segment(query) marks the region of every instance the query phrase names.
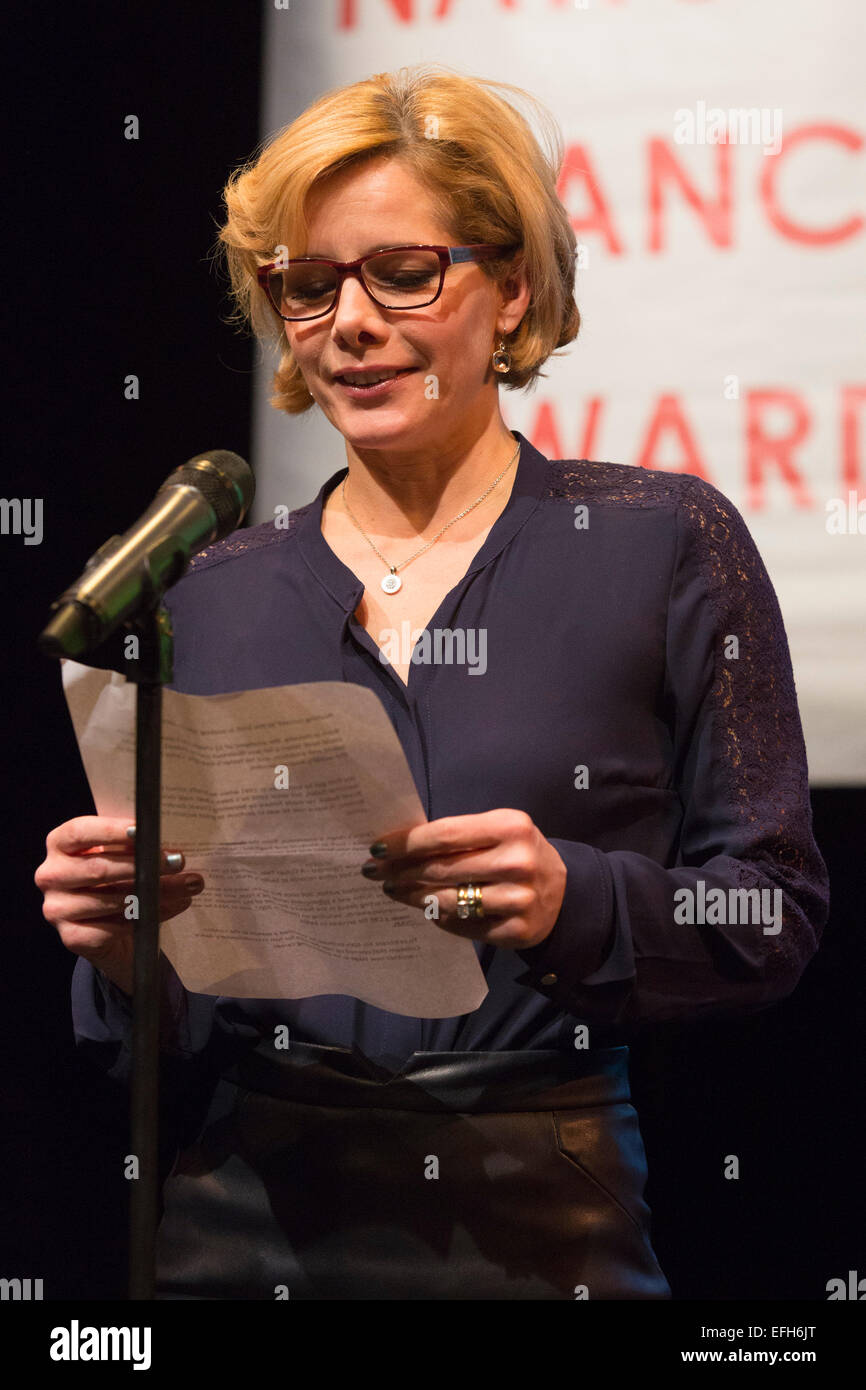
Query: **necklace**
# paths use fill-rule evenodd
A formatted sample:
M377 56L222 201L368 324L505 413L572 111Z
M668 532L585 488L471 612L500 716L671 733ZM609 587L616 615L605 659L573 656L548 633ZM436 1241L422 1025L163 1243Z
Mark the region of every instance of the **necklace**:
M346 478L343 482L341 492L343 503L352 521L378 556L388 567L389 573L381 579L381 588L387 594L394 594L402 588L402 581L397 572L431 547L448 528L480 504L493 489L516 460L520 451L520 443L517 449L507 465L476 502L465 508L437 532L435 536L411 556L398 565L391 565L360 525L348 505L345 495Z

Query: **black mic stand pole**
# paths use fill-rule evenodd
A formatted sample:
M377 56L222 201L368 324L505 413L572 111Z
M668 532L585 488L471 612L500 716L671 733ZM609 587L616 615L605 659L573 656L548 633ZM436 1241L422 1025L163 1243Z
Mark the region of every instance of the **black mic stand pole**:
M138 639L138 661L130 663L137 686L135 808L135 892L138 916L134 931L134 972L130 1125L132 1154L138 1165L130 1197L130 1237L129 1300L153 1300L155 1283L155 1246L159 1192L158 1173L159 1148L158 1143L160 981L159 974L159 911L161 855L161 749L162 685L171 682L173 671L172 629L168 613L158 601L128 626Z

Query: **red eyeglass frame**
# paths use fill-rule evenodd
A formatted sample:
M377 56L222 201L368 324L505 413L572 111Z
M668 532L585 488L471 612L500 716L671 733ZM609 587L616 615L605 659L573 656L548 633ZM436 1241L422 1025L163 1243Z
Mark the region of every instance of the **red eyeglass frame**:
M486 244L452 247L437 245L412 244L384 247L349 262L341 262L320 257L297 257L284 262L276 261L258 268L256 278L270 305L283 321L308 321L328 315L337 304L342 285L347 276L355 276L373 302L379 307L395 311L428 307L441 296L445 274L450 265L490 259L510 254L519 249L519 242L505 246ZM369 260L386 253L398 252L404 250L422 250L436 252L440 266L439 284L435 295L423 305L386 305L377 300L365 282L360 268ZM281 313L270 293L267 277L275 270L301 263L325 264L338 272L338 278L333 301L325 311L309 316L287 316Z

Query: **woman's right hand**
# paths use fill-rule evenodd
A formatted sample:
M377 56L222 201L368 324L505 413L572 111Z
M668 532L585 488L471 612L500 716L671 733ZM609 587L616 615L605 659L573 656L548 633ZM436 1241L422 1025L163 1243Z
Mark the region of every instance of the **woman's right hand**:
M125 917L126 898L134 892L134 842L126 833L130 819L80 815L51 830L46 839L46 857L34 873L34 881L44 896L43 917L55 927L66 949L88 960L130 996L133 991L133 933L136 922ZM167 920L186 910L205 884L200 874L183 872L183 854L171 860L163 850L161 872L159 921Z

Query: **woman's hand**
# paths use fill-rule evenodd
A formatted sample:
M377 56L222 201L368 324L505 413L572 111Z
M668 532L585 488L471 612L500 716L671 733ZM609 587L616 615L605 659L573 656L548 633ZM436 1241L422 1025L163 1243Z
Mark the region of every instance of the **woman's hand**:
M438 902L437 925L455 934L514 950L531 948L547 938L560 912L568 875L564 861L526 813L510 808L469 815L446 817L412 828L382 836L387 855L371 859L361 868L365 875L394 885L389 897L424 910L431 894ZM483 889L484 918L457 917L457 886L470 883Z
M65 948L89 961L131 996L133 989L133 934L135 922L126 916L127 897L134 892L134 845L126 832L130 820L83 815L70 820L52 830L46 838L46 857L34 873L34 881L44 895L43 916L56 928ZM181 873L183 854L162 852L159 920L164 921L186 910L205 883L200 874Z

